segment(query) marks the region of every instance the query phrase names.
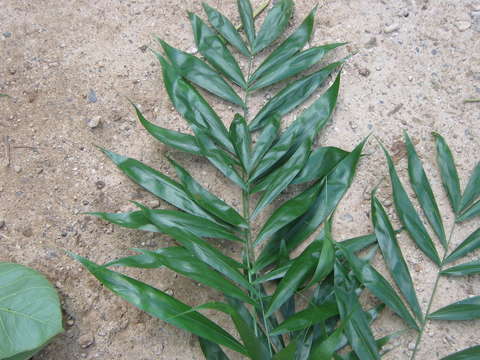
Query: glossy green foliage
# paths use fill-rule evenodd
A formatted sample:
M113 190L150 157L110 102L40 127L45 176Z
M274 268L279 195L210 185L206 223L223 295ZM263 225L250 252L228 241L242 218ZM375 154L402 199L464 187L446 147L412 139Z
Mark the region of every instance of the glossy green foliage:
M475 360L479 358L480 356L480 346L473 346L473 347L466 349L460 351L443 358L440 360Z
M0 359L15 359L24 360L28 359L41 349L54 337L63 331L61 310L59 298L54 288L45 277L32 269L16 264L4 262L0 262Z
M409 329L422 332L426 320L448 316L452 319L476 318L478 314L477 299L468 299L431 313L423 313L418 302L414 284L390 220L375 195L371 203L373 233L337 242L332 229L334 212L353 181L367 138L345 150L318 143L318 136L334 115L340 89L341 67L348 57L331 63L322 62L326 54L333 55L343 43L315 44L304 50L312 38L316 7L306 14L302 23L287 36L282 37L293 13L293 0L278 0L270 4L260 26L254 21L257 14L249 0L237 0L239 25L208 4L203 4L207 21L194 14L189 14L198 54L187 53L158 39L161 52L153 52L160 63L166 92L173 106L190 127L190 132L182 133L159 126L146 119L139 106L132 104L140 123L155 138L168 147L209 161L197 163L217 172L214 181L225 181L232 194L223 199L209 181L213 175L201 179L173 153L166 155L172 170L168 176L139 161L106 150L102 150L124 174L153 195L172 205L176 209L151 209L137 202L138 210L124 213L94 212L90 214L122 227L163 234L175 241L175 245L156 249L134 249L136 253L99 265L78 255L73 255L107 288L143 311L199 336L201 350L207 360L228 360L230 350L255 360L380 359L384 345L399 333L374 338L371 326L386 306L401 318ZM417 203L411 200L387 151L386 155L396 210L402 226L422 251L439 267L465 256L480 247L478 229L441 261L436 241L449 249L443 221L430 184L410 138L406 135L410 183L426 219L416 209ZM170 271L213 289L225 298L192 307L153 287L115 271L123 267ZM457 222L468 220L480 213L478 164L462 195L452 156L443 138L437 136L438 159L443 183L454 208ZM478 273L478 261L443 269L442 275L458 276ZM250 106L257 90L271 89L276 83L281 89L259 108ZM370 264L379 247L396 288ZM206 311L227 314L232 324L225 327L200 313ZM380 304L366 311L359 298L365 290L380 300ZM215 110L214 100L231 107L229 115L223 120ZM256 56L275 43L282 38L263 58ZM295 119L289 124L286 115L293 112Z

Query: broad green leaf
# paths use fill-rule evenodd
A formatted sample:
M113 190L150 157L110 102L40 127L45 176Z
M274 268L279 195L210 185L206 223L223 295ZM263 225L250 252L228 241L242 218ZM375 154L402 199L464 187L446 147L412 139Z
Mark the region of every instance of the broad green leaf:
M132 180L136 183L141 186L154 195L164 200L180 209L192 214L215 221L213 217L196 204L190 197L188 193L184 190L183 186L168 177L149 167L141 162L134 159L128 158L104 149L101 149L119 168L123 172Z
M480 227L471 234L458 246L447 256L443 263L447 264L456 260L462 257L479 248L480 248Z
M309 360L330 360L335 352L340 348L344 340L344 332L347 322L343 321L337 329L333 333L329 335L327 339L320 341L313 346Z
M302 49L309 40L313 31L314 19L317 6L316 6L309 14L298 28L267 57L251 76L248 83L252 83L265 74L272 71L273 69L282 64Z
M249 283L236 268L243 267L243 266L229 257L224 255L218 250L202 239L185 229L177 227L177 225L160 216L157 215L147 208L137 203L147 218L164 233L170 236L181 244L199 259L204 262L230 279L247 289L252 289Z
M217 344L225 346L246 356L246 349L226 331L210 320L196 311L192 311L191 307L155 288L122 274L107 269L77 255L71 255L77 260L83 264L100 282L113 292L125 300L142 310L151 315Z
M215 95L216 95L223 99L242 107L245 106L244 102L220 75L203 61L192 55L172 47L164 41L157 38L157 40L161 45L167 57L173 65L178 71L181 76L185 78Z
M439 320L448 320L452 321L463 320L471 320L480 318L480 296L475 296L454 303L440 309L428 315L428 319Z
M203 262L199 260L191 253L187 249L180 247L167 247L155 251L141 250L137 250L158 260L161 264L174 271L195 281L206 285L219 291L224 294L238 299L251 305L255 305L254 301L246 295L243 291L227 280L219 273L214 270Z
M292 182L294 184L298 184L314 180L321 179L327 175L336 165L348 155L348 152L335 147L319 147L311 153L303 169Z
M266 154L257 167L251 177L254 180L263 175L273 167L281 163L297 150L300 145L307 139L310 139L313 143L318 133L326 124L330 118L335 107L339 89L340 81L340 74L338 74L334 82L326 92L304 111L300 115L287 129L280 138ZM311 169L311 163L308 168Z
M210 131L209 135L220 145L224 147L231 152L235 151L229 139L227 130L217 114L195 88L185 81L175 67L167 62L160 54L155 53L161 65L164 84L171 101L176 109L187 121L191 125L195 125L198 127L208 128Z
M318 257L320 256L321 246L321 241L315 241L305 249L300 256L296 258L276 289L273 295L265 316L270 316L284 303L292 296L314 270L318 262Z
M436 133L433 133L436 141L437 155L437 160L443 185L446 191L453 210L456 214L458 213L461 199L461 193L458 175L454 162L453 156L450 149L442 136Z
M289 332L298 331L324 321L331 317L338 315L338 310L337 306L335 302L330 302L318 306L316 305L309 306L307 309L297 312L282 323L278 327L274 329L269 333L272 335L277 335L282 334Z
M54 288L45 277L33 269L17 264L4 262L0 262L0 359L9 358L19 354L34 351L45 345L55 336L63 331L61 310L59 298Z
M200 148L201 152L221 173L243 189L246 189L246 184L238 172L234 167L238 164L227 153L217 147L214 142L210 140L209 131L203 128L193 125L192 128L195 134L197 142Z
M186 152L196 155L200 155L200 149L197 144L194 137L190 135L160 127L152 123L145 119L145 118L136 105L132 103L135 109L138 118L140 122L149 133L155 138L161 142L167 145L180 150Z
M278 0L267 14L265 19L252 45L253 54L256 54L271 44L277 37L281 35L287 26L293 12L294 4L292 0Z
M197 236L202 237L225 239L235 241L243 242L245 241L235 235L227 228L207 219L179 211L173 210L154 209L152 212L169 218L169 220L181 227L185 227ZM123 213L115 213L93 212L87 214L98 217L117 225L128 228L154 232L159 232L158 228L151 224L141 211Z
M374 234L368 234L370 235L366 235L353 238L342 241L341 244L344 248L346 248L348 252L353 253L360 251L369 246L376 243L377 242L376 235Z
M447 356L447 357L442 358L441 360L478 360L480 357L480 346L475 346L468 348L452 354Z
M225 76L244 89L246 88L246 83L241 70L237 62L228 49L219 38L199 17L192 13L189 13L189 17L191 22L192 28L194 34L196 45L199 51L213 67L219 71Z
M230 127L230 137L234 146L237 155L241 162L243 167L247 173L250 171L251 161L251 135L247 125L244 118L240 114L236 114L234 118Z
M479 215L480 213L480 200L475 203L469 208L461 215L456 219L456 222L460 223L468 220Z
M460 276L471 275L480 274L480 260L475 260L477 261L473 261L465 263L445 269L440 272L440 274L447 276Z
M291 341L288 346L283 349L277 353L276 353L272 359L273 360L295 360L295 356L297 349L297 342L295 341Z
M21 354L17 354L11 357L5 358L2 360L27 360L31 359L34 355L41 351L43 347L41 347L30 351L19 353Z
M322 181L322 187L315 201L305 214L279 231L267 244L262 251L254 266L254 270L257 271L262 269L273 262L278 258L278 250L281 243L281 239L285 239L287 248L289 252L293 250L312 234L328 217L335 209L341 199L348 189L354 176L366 138L334 168Z
M254 218L284 190L292 181L299 172L300 172L308 158L310 151L311 143L310 139L307 139L283 166L275 171L264 180L268 184L264 192L250 218ZM253 190L255 193L255 188Z
M384 260L391 275L404 297L407 303L418 320L422 322L423 316L422 311L419 305L412 279L406 261L398 244L396 236L387 214L378 199L372 194L371 209L371 216L377 241L381 249Z
M470 205L480 196L480 162L478 162L473 172L470 177L469 181L462 197L459 208L459 212L463 212Z
M440 265L441 261L434 244L431 238L409 198L398 176L394 166L393 161L386 149L383 148L387 160L389 171L395 207L400 220L412 239L417 245L435 264Z
M339 61L326 66L326 67L303 78L295 81L289 84L276 95L270 99L267 103L257 114L249 125L249 126L252 131L257 130L263 127L267 118L274 114L281 116L285 115L308 99L325 81L331 73L341 65L344 61Z
M346 272L342 265L337 261L334 268L335 278L335 294L341 318L345 325L345 332L352 348L359 358L363 360L368 360L372 359L376 360L380 359L380 355L366 316L360 304L354 288L347 278Z
M223 312L231 316L233 322L247 351L247 355L252 359L263 359L267 360L272 358L269 351L259 339L255 335L252 328L249 325L242 317L234 307L228 304L219 302L210 302L197 307L197 309L211 309Z
M218 11L214 9L207 4L203 2L203 7L208 17L210 23L215 29L225 39L241 53L245 56L249 57L250 53L240 35L233 25L230 20Z
M230 360L227 356L223 351L219 345L215 343L205 339L201 337L199 337L199 341L202 352L204 355L206 360Z
M252 156L251 161L252 168L255 168L268 150L278 137L278 133L280 126L280 117L274 114L266 120L266 124L260 135L257 140L252 152Z
M242 23L244 29L247 36L248 42L251 48L254 43L255 39L255 28L253 12L251 4L249 0L237 0L238 9Z
M365 261L362 261L353 254L348 252L337 243L337 245L352 268L356 276L363 285L370 290L370 292L384 303L398 315L411 327L416 330L419 330L418 326L406 307L400 298L392 287L382 275L369 264Z
M307 288L312 286L318 283L319 285L329 274L333 273L335 257L334 241L331 234L332 220L331 216L325 225L324 232L321 236L322 242L322 246L321 253L318 260L315 271L312 277L309 282L305 287Z
M213 194L200 185L182 166L172 159L169 159L185 189L185 190L196 203L211 214L232 225L242 227L248 227L248 226L245 220L237 211Z
M438 237L444 248L447 248L447 242L441 216L432 190L428 179L418 156L408 134L405 131L405 141L408 158L408 169L410 182L425 215Z
M345 44L346 43L335 43L322 46L313 47L297 54L285 61L280 65L272 69L254 82L249 88L249 90L254 91L271 85L296 75L318 63L328 52L336 48Z
M258 234L254 244L256 246L272 235L283 227L287 225L306 212L315 200L322 185L321 183L317 183L295 197L283 203L281 206L277 208L266 222Z

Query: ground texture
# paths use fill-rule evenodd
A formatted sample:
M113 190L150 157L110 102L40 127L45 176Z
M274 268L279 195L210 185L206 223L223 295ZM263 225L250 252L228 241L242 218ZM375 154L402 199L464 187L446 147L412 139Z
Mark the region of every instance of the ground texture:
M186 123L174 111L162 86L159 65L146 47L159 48L152 39L156 34L178 48L195 51L186 11L201 13L201 2L162 0L33 1L3 0L0 6L0 92L12 96L0 100L0 260L22 263L43 272L56 286L62 299L66 331L37 356L36 360L111 359L145 360L150 359L202 359L195 337L148 316L108 292L64 252L70 250L100 263L127 254L132 247L156 248L173 242L161 235L153 236L112 226L81 213L87 211L125 211L132 208L128 200L141 201L151 206L165 206L132 184L96 149L95 144L141 160L173 176L164 156L167 149L146 134L137 122L126 97L138 103L150 121L175 130L188 131ZM416 143L439 199L448 231L452 220L435 165L431 131L442 133L452 147L464 186L468 174L479 159L480 104L464 104L464 99L480 97L480 2L471 0L403 0L399 1L330 0L320 3L313 45L348 40L348 49L337 51L336 58L357 51L344 68L340 99L333 121L318 140L320 144L338 146L349 150L368 134L373 133L394 153L401 175L405 179L405 161L401 144L402 131L407 130ZM334 228L338 240L371 232L369 216L369 192L386 173L386 166L376 141L371 140L368 145L354 184L337 211ZM435 359L479 342L478 322L437 323L427 328L417 359ZM218 295L164 270L130 273L192 304L219 299ZM205 162L174 152L172 156L183 163L199 180L234 206L240 207L238 192ZM410 265L422 306L426 308L436 274L433 266L403 234L401 244ZM433 309L474 294L480 295L480 278L441 281ZM392 344L393 349L385 359L409 359L415 334L408 332ZM380 335L403 327L399 320L387 313L376 322L375 331ZM315 2L298 0L289 31L302 20ZM214 98L209 98L226 123L230 122L236 109ZM237 21L235 1L206 1ZM457 244L479 224L473 220L454 233L453 245ZM258 107L273 93L274 89L258 93L252 105ZM384 180L379 191L380 198L389 199L388 182ZM289 123L295 115L288 115L284 121Z

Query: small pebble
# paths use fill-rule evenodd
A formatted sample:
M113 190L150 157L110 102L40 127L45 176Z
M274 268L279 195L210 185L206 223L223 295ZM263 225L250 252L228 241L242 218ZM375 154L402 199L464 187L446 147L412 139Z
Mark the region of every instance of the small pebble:
M12 33L7 31L8 32L4 32L3 35L5 38L10 38L12 35Z
M377 41L376 37L372 37L365 45L366 48L372 48L377 46Z
M411 352L412 351L415 349L415 342L411 342L408 344L408 348Z
M194 54L198 52L198 51L197 47L193 46L189 48L188 48L186 52L190 54Z
M87 96L87 102L90 103L96 103L97 101L97 97L96 92L92 89L91 88Z
M456 26L458 30L462 32L467 30L471 27L471 23L468 21L459 21L455 23L455 27Z
M370 75L370 73L371 73L369 69L365 68L360 68L358 71L358 73L362 76L366 77Z
M92 333L86 333L88 334L81 335L78 340L79 345L83 348L86 348L92 345L94 341L94 338Z
M95 183L96 188L100 190L104 188L106 184L102 181L100 180Z
M17 173L19 173L23 170L22 169L20 166L16 165L14 167L14 171Z
M69 319L68 321L67 319L67 325L69 326L73 326L74 324L74 320L73 319Z
M100 125L101 121L101 117L100 116L96 116L88 120L87 125L91 128L93 129L98 127Z
M384 31L384 33L389 34L399 30L400 28L399 24L395 23L393 23L393 24L385 26Z
M172 289L166 289L165 292L167 295L172 296L173 296L174 293Z

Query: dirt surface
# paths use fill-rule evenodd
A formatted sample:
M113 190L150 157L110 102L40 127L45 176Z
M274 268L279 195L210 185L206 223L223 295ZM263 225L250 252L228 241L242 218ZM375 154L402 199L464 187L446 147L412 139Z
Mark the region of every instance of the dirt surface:
M125 211L133 208L129 200L141 201L148 205L166 207L129 181L93 145L98 145L141 160L173 176L164 156L167 149L146 134L137 121L125 97L136 101L150 120L174 130L189 131L186 123L175 113L161 84L159 66L146 47L159 48L152 39L156 34L178 48L192 51L194 46L186 11L201 13L201 2L196 0L180 2L165 0L29 1L3 0L0 7L0 92L12 96L0 100L0 260L25 264L43 272L56 286L62 299L66 331L35 358L52 360L91 359L165 360L202 358L195 338L163 322L151 318L103 289L96 280L65 254L67 249L101 263L128 254L131 247L154 248L174 243L165 237L126 230L80 214L86 211ZM423 0L382 1L358 0L330 0L322 3L318 13L313 45L348 40L348 49L338 50L330 60L357 51L344 68L340 98L333 121L322 134L319 143L351 149L370 132L379 137L395 155L402 178L406 175L401 143L402 130L408 131L424 161L445 218L447 231L451 228L452 216L441 187L435 162L432 130L443 134L452 147L464 186L469 173L479 159L480 104L463 104L465 98L480 98L480 2L468 0L433 1ZM338 240L371 232L368 193L386 173L386 165L375 140L371 138L354 184L337 211L334 231ZM418 359L435 359L479 342L478 322L437 323L427 327ZM220 298L217 294L165 270L128 272L193 305ZM400 241L411 269L423 309L427 306L436 274L435 266L402 234ZM180 161L203 183L234 206L239 207L239 192L203 161L175 152L170 153ZM441 280L433 309L474 294L480 296L480 278ZM408 332L389 345L392 349L385 359L408 359L416 334ZM387 312L375 324L376 334L384 334L403 328L403 323ZM289 33L307 14L315 2L298 0ZM228 124L237 109L213 97L207 97ZM238 22L235 1L206 1ZM455 246L479 225L477 219L455 230L452 242ZM257 108L280 87L257 93L251 105ZM378 193L382 199L388 198L388 182L384 182ZM220 243L229 252L239 254L239 249ZM292 113L284 118L285 125L295 117ZM374 263L381 268L379 256Z

